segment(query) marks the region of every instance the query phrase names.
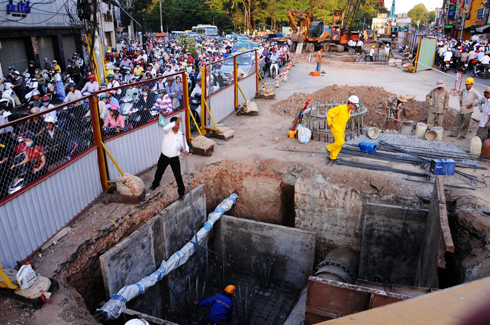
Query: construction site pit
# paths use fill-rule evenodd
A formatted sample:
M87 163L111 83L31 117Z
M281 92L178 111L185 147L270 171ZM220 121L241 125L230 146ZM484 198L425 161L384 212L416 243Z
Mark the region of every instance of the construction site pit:
M259 136L267 136L275 147L265 146L263 150L274 150L272 159L253 154L237 159L240 154L232 149L239 145L248 146L250 139L237 137L223 145L231 149L226 158L212 158L191 168L193 203L188 193L183 201L177 201L176 186L171 175L165 175L161 189L151 194L145 202L135 205L96 202L83 213L83 217L71 224L71 237L33 256L32 263L38 272L58 279L80 305L63 308L64 320L79 324L95 324L96 310L122 287L136 282L153 271L192 239L195 230L202 227L209 213L234 192L238 197L236 203L219 220L193 256L186 262L141 295L126 304L127 309L118 320L101 321L105 324L123 324L131 318L151 316L158 320L154 324L198 324L210 310L194 305L193 301L212 297L229 284L235 284L233 324L298 324L295 313L303 307L311 324L376 307L360 302L358 306L349 301L338 301L337 311L320 309L332 290L350 290L364 294L380 295L383 304L412 298L490 275L490 248L487 232L490 222L482 214L489 196L455 188L445 188L446 177L434 177L427 183L410 182L417 177L382 171L373 171L345 166L326 166L325 142L311 141L302 154L297 145L286 144L285 136L277 138L275 128ZM380 106L381 99L394 95L379 87L332 85L308 94L295 94L281 101L275 101L265 115L289 121L298 107L310 96L317 103L326 98L339 101L354 93L362 97L367 107ZM426 102L410 101L403 120L426 120ZM385 119L369 112L364 119L365 125L382 127ZM150 184L155 168L140 175L145 184ZM58 249L77 246L61 259ZM237 128L244 122L233 120L226 125ZM82 297L90 316L75 311L83 308ZM381 138L389 142L391 135L383 134ZM418 170L418 166L407 166L407 170ZM483 171L475 170L472 174L480 176ZM350 306L345 312L340 305ZM363 140L364 135L350 142ZM451 118L444 122L452 125ZM306 291L310 295L306 303Z

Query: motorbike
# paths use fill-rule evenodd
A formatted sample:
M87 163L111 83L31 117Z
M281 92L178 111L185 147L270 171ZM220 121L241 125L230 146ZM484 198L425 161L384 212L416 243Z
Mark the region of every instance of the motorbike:
M9 111L15 108L18 109L23 107L25 105L21 104L21 103L19 98L13 90L12 85L13 84L9 82L5 82L4 85L4 90L2 93L2 102L7 104L8 108Z
M199 113L201 109L201 94L196 94L195 96L191 98L190 103L190 107L193 118L191 116L190 121L191 132L195 131L197 127L196 127L194 120L195 119L199 128L201 126L200 117Z
M451 61L444 61L441 68L443 72L447 73L450 70L451 66Z
M32 173L32 167L31 169L28 163L23 165L15 168L15 175L8 188L8 194L10 195L20 190L24 187L29 183L29 173ZM26 151L16 154L13 160L13 164L16 165L23 161L26 155Z
M137 98L133 98L129 96L126 96L121 99L121 105L120 110L121 114L123 114L125 120L125 124L127 125L131 124L134 126L140 125L142 120L140 109L134 107L134 104L137 100Z
M461 72L464 74L465 74L468 68L468 62L459 61L458 66L457 65L456 71L460 71Z
M475 64L474 63L473 68L470 73L472 77L480 77L486 79L490 77L490 65L479 64Z
M274 79L279 72L279 65L277 61L272 61L270 65L270 77Z

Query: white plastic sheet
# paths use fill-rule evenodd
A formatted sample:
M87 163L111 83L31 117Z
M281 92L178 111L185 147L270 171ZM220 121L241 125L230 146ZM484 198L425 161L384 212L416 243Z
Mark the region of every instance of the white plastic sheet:
M126 307L126 303L145 292L150 287L154 285L173 270L182 265L196 252L195 237L193 237L191 241L185 245L182 249L173 254L168 261L162 261L161 265L157 270L133 284L124 287L111 297L109 301L105 303L101 309L97 309L97 312L101 312L106 315L106 320L113 319L117 319ZM204 223L204 225L197 233L197 240L200 245L212 228L214 224L226 211L230 210L238 196L233 193L229 198L225 199L208 217L208 221Z

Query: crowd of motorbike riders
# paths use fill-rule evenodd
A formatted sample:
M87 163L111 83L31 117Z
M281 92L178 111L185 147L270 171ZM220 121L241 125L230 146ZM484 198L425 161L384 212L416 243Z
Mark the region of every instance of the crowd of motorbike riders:
M45 57L41 67L30 61L26 71L19 71L13 66L9 67L9 74L1 82L4 87L0 101L0 199L14 193L87 148L94 144L88 100L81 97L102 90L108 90L98 94L98 104L104 136L110 136L158 118L158 114L167 115L183 107L183 93L185 89L181 76L165 76L184 71L188 77L188 94L194 114L200 104L201 84L200 68L206 66L209 72L206 76L211 93L227 86L220 69L223 63L217 61L231 57L234 42L228 39L196 38L196 51L193 53L177 45L175 38L171 36L162 44L149 35L145 51L139 42L132 44L122 35L117 36L123 45L120 50L109 49L105 56L107 82L99 85L87 62L75 52L63 71L56 60ZM265 63L261 68L264 72L268 72L272 62L286 63L289 58L289 44L257 40L259 54ZM1 126L11 121L48 110L65 103L71 104L40 116L35 116L26 122L3 128ZM237 78L243 77L243 72L239 67ZM110 90L122 85L128 85L122 89ZM141 81L148 81L136 86L131 84Z
M457 39L442 39L438 41L436 51L436 62L438 65L440 70L447 72L453 69L464 74L469 71L472 77L480 77L485 79L490 77L490 45L486 40L482 41L475 37L471 40Z

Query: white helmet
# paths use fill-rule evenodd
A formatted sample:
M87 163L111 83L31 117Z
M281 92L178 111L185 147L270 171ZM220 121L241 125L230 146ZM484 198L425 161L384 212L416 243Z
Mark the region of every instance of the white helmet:
M348 98L348 102L358 105L359 104L359 100L358 96L354 95L353 95Z
M45 118L44 122L47 123L53 123L54 125L55 121L54 117L50 116L49 116Z

